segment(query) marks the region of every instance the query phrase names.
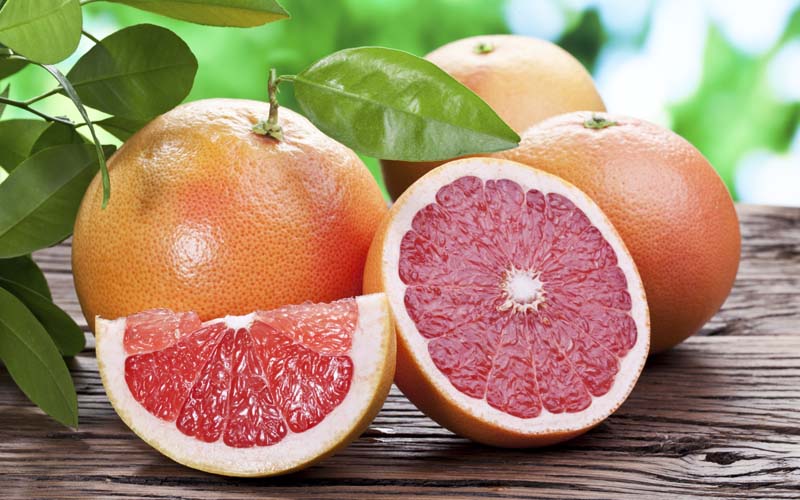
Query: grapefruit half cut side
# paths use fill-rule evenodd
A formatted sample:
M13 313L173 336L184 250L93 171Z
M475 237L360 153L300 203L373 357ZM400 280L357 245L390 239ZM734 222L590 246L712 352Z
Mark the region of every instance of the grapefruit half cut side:
M209 472L234 476L262 476L280 474L302 469L343 447L363 432L381 408L390 388L395 367L395 339L384 294L375 294L324 304L301 304L239 316L230 316L201 323L196 313L156 309L113 320L96 319L96 350L101 377L111 403L124 422L147 443L181 464Z
M513 447L541 446L563 441L589 430L614 412L629 395L645 363L649 344L649 318L643 287L633 261L615 229L594 202L574 186L552 175L515 162L485 158L469 158L448 163L423 176L396 202L372 243L363 284L366 291L386 291L399 339L395 383L423 412L454 432L486 444Z

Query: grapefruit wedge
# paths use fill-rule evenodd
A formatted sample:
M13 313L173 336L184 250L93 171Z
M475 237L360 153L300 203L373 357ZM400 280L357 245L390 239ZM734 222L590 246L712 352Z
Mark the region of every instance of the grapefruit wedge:
M648 311L642 284L632 259L617 232L597 205L577 188L555 176L515 162L485 158L471 158L450 162L426 174L399 198L372 243L365 272L365 291L385 291L397 330L398 350L396 384L424 413L456 433L486 444L513 447L541 446L563 441L589 430L614 412L629 395L646 361L649 343Z
M390 388L395 366L395 339L384 294L376 294L324 304L304 304L201 322L195 313L156 309L113 320L96 318L97 357L101 377L111 403L124 422L147 443L174 460L189 467L229 476L262 476L280 474L304 468L349 443L365 430L382 406Z

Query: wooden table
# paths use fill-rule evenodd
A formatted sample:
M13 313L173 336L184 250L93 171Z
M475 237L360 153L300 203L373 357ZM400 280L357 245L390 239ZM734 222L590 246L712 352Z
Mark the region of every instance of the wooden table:
M59 426L30 404L0 370L0 498L250 498L291 497L314 498L520 498L672 498L697 497L752 498L800 498L800 209L739 206L743 232L743 257L734 291L718 315L699 334L672 351L650 360L632 395L619 411L594 431L563 445L541 450L505 450L475 445L439 427L418 411L395 389L380 414L366 433L342 453L306 471L280 478L251 480L225 478L195 471L170 461L146 445L123 425L106 399L98 374L91 340L86 351L70 362L79 396L80 428L76 431ZM36 258L45 270L57 301L85 326L72 286L68 243L37 253Z

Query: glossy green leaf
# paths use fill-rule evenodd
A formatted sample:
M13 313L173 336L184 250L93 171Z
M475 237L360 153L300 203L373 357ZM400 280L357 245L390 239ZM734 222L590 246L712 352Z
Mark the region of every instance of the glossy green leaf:
M34 154L40 151L54 146L66 144L84 144L88 143L87 139L80 134L74 127L61 123L54 122L50 124L37 139L31 149L30 154Z
M17 165L29 156L32 147L38 138L48 126L48 123L40 120L28 119L9 119L11 120L0 121L0 165L9 173L15 169Z
M20 59L15 59L0 57L0 79L6 78L16 73L24 68L28 64L26 60Z
M7 290L0 288L0 358L14 381L30 400L55 419L65 425L76 427L78 423L77 398L72 379L65 363L53 341L36 318L20 300Z
M47 64L52 64L62 61L76 50L81 37L82 19L79 0L9 0L0 11L0 42L20 54L36 62Z
M146 121L124 118L116 116L113 116L96 122L95 124L101 127L122 141L126 141L136 132L149 122Z
M10 292L18 298L33 314L45 329L63 356L73 356L82 351L85 346L85 336L80 328L68 314L54 304L51 300L25 285L0 277L0 287Z
M41 270L30 256L26 255L8 259L0 259L0 277L23 285L50 300L52 299L49 287L45 277Z
M201 24L217 26L252 27L287 18L289 15L276 0L107 0L112 2L124 4L177 19Z
M518 144L519 136L480 98L431 62L398 50L374 47L363 47L339 51L319 61L295 77L295 97L308 118L323 132L360 153L380 158L413 161L440 160L475 153L497 151L512 148Z
M9 94L10 88L10 84L6 85L5 89L1 92L0 93L0 97L7 98ZM5 110L5 106L6 107L5 103L0 103L0 118Z
M197 61L188 46L170 30L156 26L144 24L123 29L111 35L94 47L79 60L68 74L69 79L85 104L110 114L131 119L148 120L172 108L183 100L191 89L197 69Z
M106 158L110 158L116 151L118 149L116 145L108 144L104 144L102 148L106 157Z
M81 115L91 134L100 168L103 191L102 207L105 208L110 196L110 182L105 158L102 146L96 134L94 127L82 102L80 97L69 80L54 66L46 65L41 66L48 71L58 82L66 94L71 100Z
M71 234L75 217L85 190L98 169L97 157L91 145L67 144L46 149L35 154L19 165L0 186L0 258L13 257L30 253L35 250L56 244Z

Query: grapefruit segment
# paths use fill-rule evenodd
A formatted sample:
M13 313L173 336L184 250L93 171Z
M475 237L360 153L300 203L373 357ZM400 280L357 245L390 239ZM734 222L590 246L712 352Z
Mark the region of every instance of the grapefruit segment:
M641 372L649 347L649 318L641 280L624 244L602 211L581 191L557 177L514 162L484 158L473 158L454 161L428 173L398 200L372 245L365 275L365 290L386 292L398 333L397 386L426 413L453 431L482 442L508 446L532 446L550 444L584 432L611 414L626 398Z
M124 341L126 349L130 352L140 352L161 349L170 345L185 335L194 332L201 326L201 321L195 312L175 313L171 310L162 308L134 314L127 318Z
M111 403L124 422L149 444L180 463L206 471L237 476L255 476L279 474L302 468L329 454L358 436L374 418L386 397L394 373L395 343L384 294L376 294L324 304L303 304L199 323L193 313L177 313L162 308L114 320L97 319L97 357L102 379Z

